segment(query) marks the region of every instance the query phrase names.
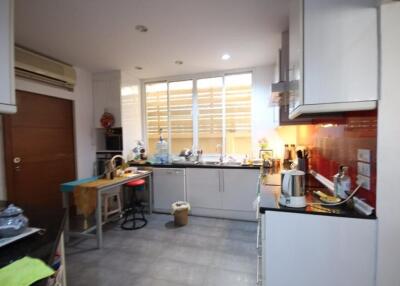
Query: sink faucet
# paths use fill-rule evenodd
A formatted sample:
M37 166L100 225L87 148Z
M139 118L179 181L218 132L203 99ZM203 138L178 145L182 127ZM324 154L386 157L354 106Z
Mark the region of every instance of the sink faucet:
M216 151L219 152L220 152L219 162L222 164L224 160L223 149L221 144L217 144L216 147Z

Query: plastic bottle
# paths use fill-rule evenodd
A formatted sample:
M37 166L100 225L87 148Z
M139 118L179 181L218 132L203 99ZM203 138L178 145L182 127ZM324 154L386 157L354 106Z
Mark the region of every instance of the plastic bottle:
M156 147L157 155L159 162L159 163L164 164L168 163L169 155L168 144L166 140L164 140L161 133L162 133L162 129L160 129L160 140L157 142Z

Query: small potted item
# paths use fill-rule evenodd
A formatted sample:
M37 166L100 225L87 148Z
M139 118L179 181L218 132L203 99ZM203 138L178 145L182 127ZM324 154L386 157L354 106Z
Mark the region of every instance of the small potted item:
M28 220L23 214L23 210L20 208L12 204L10 204L7 208L0 212L0 237L10 237L18 235L25 231L28 225Z

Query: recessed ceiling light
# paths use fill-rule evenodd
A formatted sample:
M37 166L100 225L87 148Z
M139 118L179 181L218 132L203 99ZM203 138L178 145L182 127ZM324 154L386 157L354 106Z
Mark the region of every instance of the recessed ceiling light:
M143 67L139 66L135 66L135 69L138 70L143 70Z
M228 60L232 57L228 54L223 54L221 58L223 60Z
M184 62L180 60L176 60L175 63L177 65L182 65L183 63Z
M148 28L146 26L142 25L136 25L135 28L136 30L142 33L148 32Z

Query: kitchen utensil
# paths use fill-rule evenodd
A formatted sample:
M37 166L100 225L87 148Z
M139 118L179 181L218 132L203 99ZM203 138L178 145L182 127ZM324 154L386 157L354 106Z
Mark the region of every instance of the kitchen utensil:
M327 203L337 203L341 201L341 199L340 198L328 195L320 191L315 191L314 194L318 196L321 201Z
M305 193L305 172L298 170L286 170L281 173L281 189L280 204L284 206L296 208L302 208L306 206Z

